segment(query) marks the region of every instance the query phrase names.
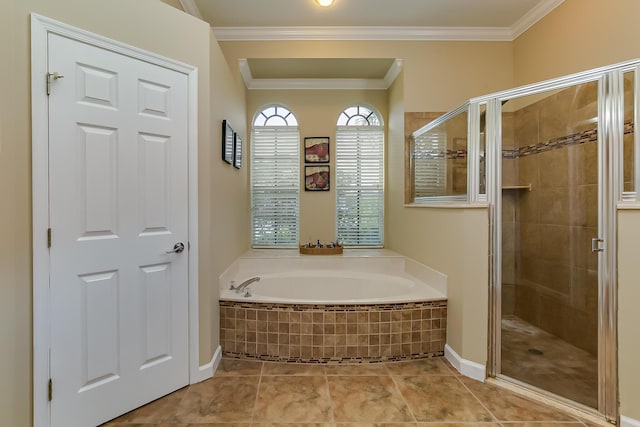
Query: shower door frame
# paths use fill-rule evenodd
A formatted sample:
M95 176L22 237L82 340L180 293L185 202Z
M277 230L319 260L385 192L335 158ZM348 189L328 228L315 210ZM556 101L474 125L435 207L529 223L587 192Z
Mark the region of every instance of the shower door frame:
M624 101L624 72L635 71L636 83L640 72L640 62L636 60L597 69L473 99L469 103L486 105L486 151L487 167L486 176L487 200L489 207L490 252L489 257L490 286L489 349L488 371L490 376L525 388L583 411L598 413L613 423L618 420L617 311L617 202L623 200L622 186ZM598 408L594 409L501 374L502 226L502 103L507 100L565 88L594 81L598 83L598 237L603 245L598 255ZM638 123L638 84L634 88L636 105L634 123ZM638 157L639 137L637 132L635 138L636 157ZM639 164L634 163L636 183ZM479 127L469 132L479 131Z

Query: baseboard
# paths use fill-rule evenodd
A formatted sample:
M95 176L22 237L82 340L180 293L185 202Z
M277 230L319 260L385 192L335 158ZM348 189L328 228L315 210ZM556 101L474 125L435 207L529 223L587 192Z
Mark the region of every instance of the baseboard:
M620 427L640 427L640 421L627 417L621 415L620 418Z
M447 344L445 346L445 357L461 374L481 382L484 382L486 378L486 367L478 363L464 359L460 356Z
M222 355L221 346L218 346L212 357L211 361L208 363L199 367L198 375L192 383L195 383L203 381L212 377L217 369L221 359Z

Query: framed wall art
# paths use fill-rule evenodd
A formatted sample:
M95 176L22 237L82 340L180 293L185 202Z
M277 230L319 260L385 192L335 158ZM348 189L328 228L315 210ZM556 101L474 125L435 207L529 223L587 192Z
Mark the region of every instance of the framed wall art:
M304 137L304 143L305 163L328 163L330 158L329 153L330 137Z
M236 133L234 133L234 145L233 143L234 149L233 164L235 168L240 169L242 165L242 144L243 142L241 136Z
M330 188L330 166L326 165L321 166L305 166L305 191L328 191Z
M225 162L229 164L233 164L234 158L234 132L232 128L227 120L222 120L222 158Z

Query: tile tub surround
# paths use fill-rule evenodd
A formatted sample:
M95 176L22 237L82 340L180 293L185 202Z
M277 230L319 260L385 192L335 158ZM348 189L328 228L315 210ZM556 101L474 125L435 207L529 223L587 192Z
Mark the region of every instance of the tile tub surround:
M242 303L231 301L220 301L221 346L224 356L245 359L307 363L348 363L377 362L443 356L446 339L446 325L447 301L440 301L379 305L313 305Z
M184 388L107 423L102 427L125 427L149 425L179 427L213 425L220 427L236 425L253 426L294 425L337 426L344 427L358 425L363 427L377 425L414 426L439 426L498 427L507 425L511 427L587 427L595 424L489 384L479 383L459 375L443 358L437 358L388 363L352 365L306 365L229 359L223 357L213 378Z

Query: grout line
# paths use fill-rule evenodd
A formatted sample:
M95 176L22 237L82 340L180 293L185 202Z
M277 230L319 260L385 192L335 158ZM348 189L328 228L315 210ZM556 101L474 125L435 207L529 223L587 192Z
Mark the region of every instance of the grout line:
M331 422L335 425L336 421L335 416L335 410L334 399L331 393L331 387L330 389L329 379L326 371L326 367L323 366L324 375L325 383L327 388L327 392L329 397L329 401L331 409Z
M416 416L411 408L408 403L405 397L402 393L399 386L397 381L394 375L388 374L391 379L393 383L395 388L410 414L416 424L418 423L417 417Z
M261 382L262 382L263 372L265 368L265 362L261 362L261 364L260 373L256 390L256 393L251 414L251 422L252 424L255 420L256 409L260 392Z
M460 376L456 376L455 379L473 396L479 403L490 415L495 421L496 422L502 425L501 421L494 415L492 411L490 411L481 399L472 392L471 389L466 386L467 385L462 381Z

